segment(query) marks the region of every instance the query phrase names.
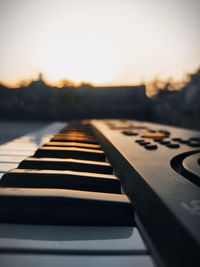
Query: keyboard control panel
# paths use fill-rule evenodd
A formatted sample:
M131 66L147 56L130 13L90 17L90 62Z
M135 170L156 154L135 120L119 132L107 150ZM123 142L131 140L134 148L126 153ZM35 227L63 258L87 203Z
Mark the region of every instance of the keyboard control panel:
M101 141L107 155L121 182L125 192L134 203L135 211L138 219L147 233L152 243L158 248L163 259L170 266L197 266L200 262L197 256L200 248L200 159L200 133L196 131L192 131L184 129L156 124L126 120L106 120L102 121L94 120L92 123L98 137Z

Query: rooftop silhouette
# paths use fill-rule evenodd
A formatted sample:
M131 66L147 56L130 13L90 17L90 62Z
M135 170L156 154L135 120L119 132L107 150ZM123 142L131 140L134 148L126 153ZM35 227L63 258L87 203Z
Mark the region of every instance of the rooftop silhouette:
M192 128L199 128L200 110L200 69L195 73L188 76L188 82L184 84L179 90L174 90L173 84L169 82L163 83L162 89L159 87L155 88L156 94L150 98L146 95L147 86L143 85L133 86L94 86L88 83L84 83L77 85L70 81L62 81L62 87L53 86L47 83L41 72L38 76L38 79L27 83L21 83L21 87L9 88L1 83L0 88L0 113L1 119L13 119L58 120L68 120L90 118L131 118L135 119L153 121Z

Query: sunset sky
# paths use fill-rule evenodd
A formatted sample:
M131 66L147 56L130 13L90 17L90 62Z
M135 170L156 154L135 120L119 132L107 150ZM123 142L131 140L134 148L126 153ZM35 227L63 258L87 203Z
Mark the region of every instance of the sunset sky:
M76 82L87 81L94 83L125 84L134 84L141 81L153 79L156 75L163 79L171 76L177 79L182 79L184 73L194 71L200 64L200 0L56 0L0 0L0 80L9 83L15 83L22 79L36 78L39 72L43 73L46 79L54 82L63 79L69 79Z

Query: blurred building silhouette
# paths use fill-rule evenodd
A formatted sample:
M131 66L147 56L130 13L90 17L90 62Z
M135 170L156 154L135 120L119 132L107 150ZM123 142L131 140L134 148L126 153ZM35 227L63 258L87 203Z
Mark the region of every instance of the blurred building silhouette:
M185 127L200 129L200 69L194 74L190 75L190 79L188 83L179 90L175 91L171 90L170 85L167 83L164 89L157 90L157 94L150 98L146 96L146 89L144 85L138 86L93 87L91 84L84 83L78 87L74 87L72 83L66 81L65 86L61 88L51 87L44 82L42 74L39 74L38 80L32 82L27 86L23 86L17 89L15 88L10 89L0 84L0 119L22 119L51 120L66 120L90 118L131 118L141 120L153 121L161 123L175 125Z
M145 86L126 86L104 87L94 87L89 84L83 84L78 87L68 86L61 88L56 88L49 86L45 83L41 73L38 79L27 86L16 89L9 89L4 86L0 85L0 95L1 93L0 104L1 118L32 119L55 120L84 119L82 118L110 118L125 117L130 118L134 117L138 119L148 119L150 115L150 100L145 93Z

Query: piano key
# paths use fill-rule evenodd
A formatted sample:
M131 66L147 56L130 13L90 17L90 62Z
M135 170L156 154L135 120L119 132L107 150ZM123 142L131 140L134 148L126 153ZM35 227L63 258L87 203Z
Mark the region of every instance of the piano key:
M6 146L11 146L15 147L15 146L20 149L27 149L25 150L29 149L29 145L31 148L31 149L39 146L40 144L40 140L35 139L31 140L23 140L17 139L15 140L14 140L8 143L4 144Z
M81 159L97 161L105 161L105 153L101 150L96 150L84 148L79 148L71 147L67 148L63 147L41 147L35 152L34 156L37 157L42 157L61 158L70 158Z
M64 267L68 266L73 267L85 266L90 267L119 267L123 266L130 267L155 267L154 263L151 256L145 255L114 255L116 256L110 255L57 255L53 254L49 255L45 254L18 254L14 253L12 254L2 253L1 258L1 262L4 267L10 267L23 266L36 267L41 266L56 267L54 266Z
M18 167L19 163L12 163L2 162L4 163L0 162L0 172L6 172L10 170Z
M43 136L38 138L36 137L30 136L32 137L19 138L12 141L13 143L20 144L40 144L44 137L44 139L49 139L53 136Z
M69 142L46 142L48 143L44 144L44 146L49 146L47 147L51 146L64 147L77 147L81 148L96 149L98 150L101 149L101 146L97 144L89 144L85 143Z
M126 195L101 193L62 189L46 189L14 188L0 188L0 222L15 223L40 224L72 225L87 226L129 226L134 225L134 215L133 206Z
M0 155L0 162L3 163L1 162L14 163L20 163L24 158L25 160L26 156L19 156L5 155Z
M1 149L5 150L9 150L7 149L12 150L36 150L38 147L38 145L31 143L27 143L27 142L23 144L20 142L16 142L14 143L8 143L4 145L1 145L0 147L0 151Z
M94 137L94 135L90 135L83 132L75 132L67 131L69 132L59 133L54 136L57 137L65 137L63 138L68 137L76 137L85 138L89 138L93 139Z
M66 226L44 225L35 225L13 224L0 224L0 252L3 248L6 251L15 250L16 252L25 251L31 253L32 251L36 251L53 253L76 254L109 254L116 255L120 254L122 255L129 254L135 255L148 253L147 249L137 228L135 227L129 227L117 226L113 227L77 226Z
M111 174L113 173L113 170L110 164L106 162L92 161L73 159L52 158L39 158L29 157L24 160L19 164L19 168L24 169L33 169L60 170L69 170L73 171L90 172L98 173Z
M68 128L67 130L63 130L57 133L56 135L73 135L88 136L92 137L95 135L90 133L92 132L86 131L84 130L86 129L77 129L73 128L75 129Z
M56 136L52 138L51 141L62 142L75 142L86 143L97 144L97 141L96 140L91 138L77 137L66 137L60 136Z
M18 149L0 149L0 155L9 155L24 156L28 156L32 155L35 151L35 149L28 150Z
M113 175L92 173L81 172L67 171L43 170L18 169L17 169L14 169L4 175L0 182L0 186L5 187L16 187L39 188L55 188L70 189L90 191L103 192L116 193L121 194L121 185L119 180Z

